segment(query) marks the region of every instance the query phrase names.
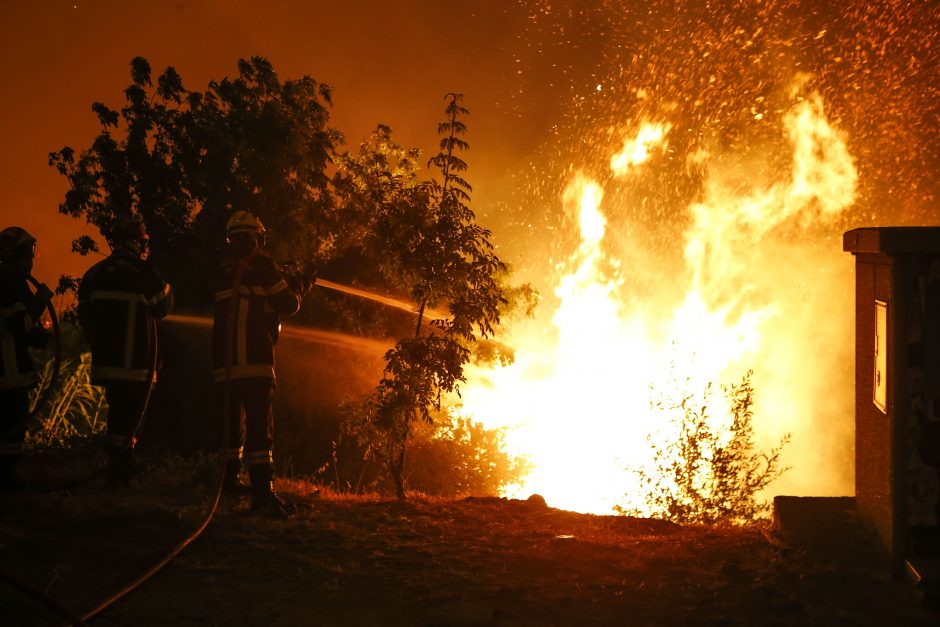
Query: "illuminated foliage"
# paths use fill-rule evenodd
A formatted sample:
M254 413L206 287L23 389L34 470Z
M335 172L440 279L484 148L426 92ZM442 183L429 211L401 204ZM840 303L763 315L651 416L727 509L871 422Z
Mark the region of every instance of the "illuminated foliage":
M709 384L700 395L679 388L678 397L672 391L651 403L653 410L665 416L669 426L675 429L674 437L662 442L649 438L653 455L653 464L648 468L636 471L645 492L645 502L650 514L677 522L713 524L750 522L766 514L770 504L759 500L759 493L787 469L780 466L780 453L790 437L786 435L778 446L766 452L755 451L752 408L754 391L750 379L752 372L747 372L739 384L722 388L728 403L727 421L709 415L710 396L713 392ZM617 506L616 510L624 514L645 514L634 509Z
M355 152L343 153L336 158L337 173L333 180L335 199L342 207L345 218L337 230L336 256L323 269L323 274L341 283L375 287L382 293L393 293L404 300L408 298L409 288L392 279L395 275L391 264L401 256L399 248L406 245L410 236L407 230L419 222L410 216L421 207L418 189L419 181L417 171L418 149L402 147L393 140L391 127L379 125ZM313 291L310 305L319 326L336 326L343 331L369 335L400 336L408 332L413 320L410 315L400 315L386 307L371 307L358 300L353 307L341 295L325 291Z
M476 223L475 215L469 207L471 187L461 176L468 166L457 153L470 147L462 138L467 129L459 117L468 113L460 104L460 94L448 94L447 120L439 125L440 151L428 163L439 170L442 179L416 183L406 167L400 174L390 169L390 160L377 157L359 163L379 165L377 170L364 167L360 171L382 178L384 191L374 199L370 236L364 243L374 257L383 260L382 271L392 284L408 290L420 307L414 337L402 339L387 353L384 376L359 419L348 423L347 428L368 446L367 453L383 461L395 483L399 499L405 496L405 452L415 421L432 422L431 411L440 410L442 394L459 392L459 385L465 381L464 368L471 356L471 347L477 339L491 336L499 322L501 308L508 303L499 276L506 268L493 251L489 231ZM427 333L424 327L425 311L445 303L451 314L451 319L432 319ZM385 150L401 164L410 162L410 155Z
M524 460L510 455L505 450L505 431L498 429L489 429L471 419L458 416L450 407L445 407L439 412L433 412L434 423L416 422L409 447L408 484L427 494L441 496L486 496L498 494L503 485L519 481L528 469Z
M55 387L39 413L40 420L30 424L25 443L28 448L67 447L77 442L102 434L105 428L108 409L103 389L90 384L91 357L81 333L74 321L60 320L60 327L62 334L63 356ZM43 364L40 370L40 383L30 392L30 409L33 410L48 386L53 382L53 347L48 347L37 354L37 362Z

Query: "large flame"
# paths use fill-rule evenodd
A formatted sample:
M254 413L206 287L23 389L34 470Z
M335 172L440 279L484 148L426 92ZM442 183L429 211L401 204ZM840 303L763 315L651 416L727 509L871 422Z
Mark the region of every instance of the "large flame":
M856 171L841 133L827 120L821 96L796 94L779 122L789 140L792 169L779 180L769 180L764 161L774 156L714 159L707 146L698 146L688 157L705 174L700 197L687 208L683 269L659 284L657 298L633 298L636 276L650 273L637 260L657 258L640 243L626 238L633 251L617 250L620 240L609 236L605 214L619 208L605 205L604 183L576 170L560 199L579 224L580 245L560 271L554 289L559 302L548 323L538 321L515 330L510 340L516 347L516 362L500 369L471 368L461 410L490 427L506 427L509 453L526 456L534 468L522 484L506 487L509 497L539 492L553 506L585 512L608 513L617 503L643 511L643 495L635 469L651 470L651 440L671 437L650 402L650 389L664 391L680 383L695 389L736 381L746 369L754 368L759 436L764 444L792 430L796 447L812 435L812 408L825 394L814 381L830 366L825 358L805 352L824 331L847 322L815 295L808 296L801 277L811 280L814 291L846 277L821 277L815 250L799 241L800 234L844 211L855 199ZM665 153L672 124L667 120L641 122L610 161L610 179L657 167L657 156ZM722 395L715 395L708 410L720 429L728 414ZM819 463L811 454L791 463L811 475ZM820 312L836 318L820 322ZM622 262L629 255L633 268Z
M656 124L647 122L642 124L638 133L634 138L626 141L621 151L616 154L611 158L610 167L613 172L618 175L623 175L644 163L650 158L650 151L655 147L665 148L667 144L664 139L671 127L670 123L662 123Z

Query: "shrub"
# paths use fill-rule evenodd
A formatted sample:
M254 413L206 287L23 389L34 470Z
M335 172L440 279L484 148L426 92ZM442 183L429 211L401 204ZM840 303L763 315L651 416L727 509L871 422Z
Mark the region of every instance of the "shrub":
M102 388L91 386L90 379L91 356L77 327L68 321L63 321L60 326L62 338L62 359L54 389L47 396L45 392L52 383L54 355L51 348L38 353L36 361L40 366L40 384L33 389L30 398L32 411L38 402L43 401L35 421L29 425L25 445L29 448L39 448L51 446L67 446L101 433L105 430L107 407Z
M476 496L497 495L503 486L520 481L530 468L526 460L512 456L505 450L504 431L499 429L487 429L480 423L457 414L452 407L445 406L440 410L431 410L431 422L416 421L410 434L406 480L410 489L430 495L441 496L472 495ZM375 447L384 440L371 422L362 420L363 409L347 405L342 438L332 461L324 466L318 474L324 481L336 483L337 489L357 491L377 490L387 493L397 489L383 461L383 452Z
M416 183L387 170L397 150L382 156L374 152L391 150L390 135L378 134L374 147L365 146L356 171L368 172L370 162L386 173L377 179L384 181L372 210L371 236L363 243L368 256L382 260L382 270L392 285L407 291L417 306L418 317L413 336L402 338L386 353L384 374L358 420L360 441L366 442L374 459L381 460L395 484L397 498L406 498L406 451L418 423L432 423L431 411L440 411L442 395L457 394L465 381L464 366L469 362L475 341L492 337L508 302L501 278L508 268L496 255L490 232L477 223L475 214L469 207L471 186L462 176L469 166L457 154L470 147L462 137L467 128L459 118L468 112L460 104L461 94L447 94L446 120L438 125L440 152L429 161L439 172L442 179ZM446 303L448 312L434 313L434 308ZM429 328L423 325L426 315L430 320Z
M716 394L711 383L698 394L688 391L688 383L676 399L674 391L651 401L652 410L667 417L667 425L673 427L673 437L662 439L648 436L652 454L652 465L635 470L646 493L642 496L651 515L682 523L744 523L766 515L770 504L758 499L759 493L786 470L780 466L780 452L789 439L788 433L777 446L766 452L754 451L753 407L754 392L751 380L752 371L747 371L739 385L721 386L728 408L728 416L723 420L715 420L709 413L709 407L715 407ZM638 507L616 506L616 510L623 514L639 514Z
M446 496L470 495L475 496L496 496L506 484L519 482L528 469L528 464L522 459L510 455L505 451L504 430L489 429L467 417L462 417L445 407L431 424L420 422L416 424L410 451L407 481L412 488L431 495Z

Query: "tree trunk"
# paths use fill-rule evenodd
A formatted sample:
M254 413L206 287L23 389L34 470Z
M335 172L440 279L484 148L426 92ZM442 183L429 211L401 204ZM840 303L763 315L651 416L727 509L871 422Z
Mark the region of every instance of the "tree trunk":
M416 339L420 337L421 330L423 319L424 312L426 307L427 300L426 298L421 301L418 313L415 336Z
M397 459L392 464L392 474L394 482L395 482L396 494L398 501L403 502L405 501L404 467L405 463L405 442L402 442L398 454Z

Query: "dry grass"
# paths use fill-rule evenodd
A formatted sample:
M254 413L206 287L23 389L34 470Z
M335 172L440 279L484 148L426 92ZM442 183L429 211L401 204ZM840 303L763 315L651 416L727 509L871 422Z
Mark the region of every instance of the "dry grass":
M28 448L45 448L75 444L104 431L106 424L107 405L102 388L92 386L90 382L91 356L79 329L72 324L63 321L61 325L62 341L62 358L58 373L54 373L54 361L52 348L38 352L35 356L41 381L33 390L31 397L31 410L42 400L42 404L37 413L37 423L29 426L26 444Z

